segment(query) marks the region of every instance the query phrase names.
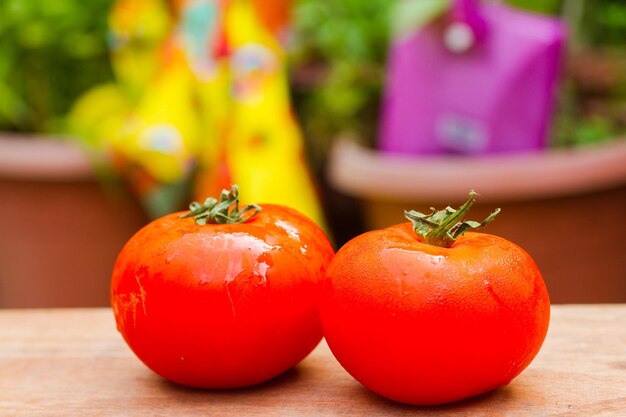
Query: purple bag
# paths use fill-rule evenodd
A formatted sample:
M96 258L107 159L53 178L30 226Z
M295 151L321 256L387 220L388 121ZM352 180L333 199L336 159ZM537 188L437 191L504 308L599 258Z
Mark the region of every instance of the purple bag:
M444 18L432 21L406 36L395 37L391 46L378 146L384 151L421 154L462 153L476 154L518 151L544 148L552 108L556 93L556 87L565 35L564 26L560 20L550 17L526 13L498 3L481 3L477 0L453 0L451 8Z

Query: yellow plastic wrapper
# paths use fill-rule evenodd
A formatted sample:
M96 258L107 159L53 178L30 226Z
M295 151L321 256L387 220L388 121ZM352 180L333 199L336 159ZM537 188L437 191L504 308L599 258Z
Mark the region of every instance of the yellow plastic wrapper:
M230 183L237 183L241 191L241 198L244 203L257 202L284 204L301 211L319 224L323 225L323 217L312 179L305 163L302 136L293 115L289 99L284 51L278 37L287 23L280 20L285 18L286 2L269 2L256 4L248 0L232 0L226 5L225 20L225 37L228 43L231 103L229 122L217 144L218 150L210 152L213 158L196 190L197 196L212 195ZM273 16L267 10L273 5L278 9ZM257 6L265 10L264 14L258 11Z
M113 5L109 14L109 46L112 66L118 83L133 100L139 100L156 75L161 69L161 46L171 31L173 23L173 16L167 4L162 0L117 0Z
M140 197L150 215L155 217L184 207L192 193L199 201L235 184L239 185L243 203L273 203L292 206L323 226L323 215L304 156L303 138L291 109L283 43L287 33L290 1L282 0L117 0L110 13L112 63L118 83L95 88L77 101L70 118L71 130L84 138L85 142L110 152L117 167Z

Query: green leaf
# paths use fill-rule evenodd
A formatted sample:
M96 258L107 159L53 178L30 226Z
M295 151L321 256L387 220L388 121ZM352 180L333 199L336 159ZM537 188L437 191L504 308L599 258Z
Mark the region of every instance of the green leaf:
M421 237L425 243L445 247L450 247L455 241L459 237L468 229L473 228L483 227L493 220L500 211L500 209L496 210L484 220L480 223L475 221L462 221L474 202L477 194L470 191L468 200L457 210L450 207L438 211L432 207L430 214L424 214L413 210L404 212L406 218L413 223L414 232Z
M239 210L239 194L237 185L232 185L231 190L222 190L219 201L214 198L207 198L202 206L196 202L192 202L189 207L191 211L179 217L182 219L193 217L197 225L216 224L233 224L244 223L261 211L261 207L255 204L248 205L243 210Z

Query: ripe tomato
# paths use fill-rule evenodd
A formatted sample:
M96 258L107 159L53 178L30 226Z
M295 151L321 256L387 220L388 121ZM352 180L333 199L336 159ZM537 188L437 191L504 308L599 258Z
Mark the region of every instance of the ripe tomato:
M508 383L528 365L538 352L547 332L549 320L549 300L545 285L537 266L526 252L511 242L493 235L464 231L468 228L484 225L494 217L495 213L481 224L474 222L458 223L474 200L474 193L459 211L450 208L427 216L414 212L405 213L416 224L407 223L363 234L350 241L338 251L328 270L322 304L322 321L325 337L333 353L344 368L356 379L368 388L395 401L418 405L431 405L455 401L482 393Z
M234 186L230 193L224 190L220 202L210 198L204 206L194 203L189 218L181 218L181 213L174 213L153 221L131 238L119 255L112 274L111 300L118 328L131 349L151 370L172 381L189 386L209 388L242 387L266 381L295 365L317 345L322 336L319 314L319 284L334 253L328 240L321 229L310 220L292 209L276 205L250 206L240 212L237 206L237 190Z

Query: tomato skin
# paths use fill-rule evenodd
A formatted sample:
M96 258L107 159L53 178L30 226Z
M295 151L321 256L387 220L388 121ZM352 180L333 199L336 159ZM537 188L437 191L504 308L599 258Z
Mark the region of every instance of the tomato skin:
M488 391L507 384L528 366L539 350L547 332L550 314L548 293L537 266L528 254L510 241L487 234L467 232L448 249L423 243L414 233L410 222L385 229L366 233L355 238L338 251L328 271L322 303L322 321L325 337L335 357L351 375L369 389L395 401L417 405L432 405L456 401Z
M156 220L143 228L129 240L119 255L113 271L111 287L111 302L119 331L135 354L156 373L176 383L203 388L226 388L247 386L266 381L297 364L317 345L322 336L319 314L320 282L334 253L328 240L321 229L311 221L293 210L276 205L262 205L262 211L245 223L225 225L196 225L193 218L179 219L181 213L175 213Z

